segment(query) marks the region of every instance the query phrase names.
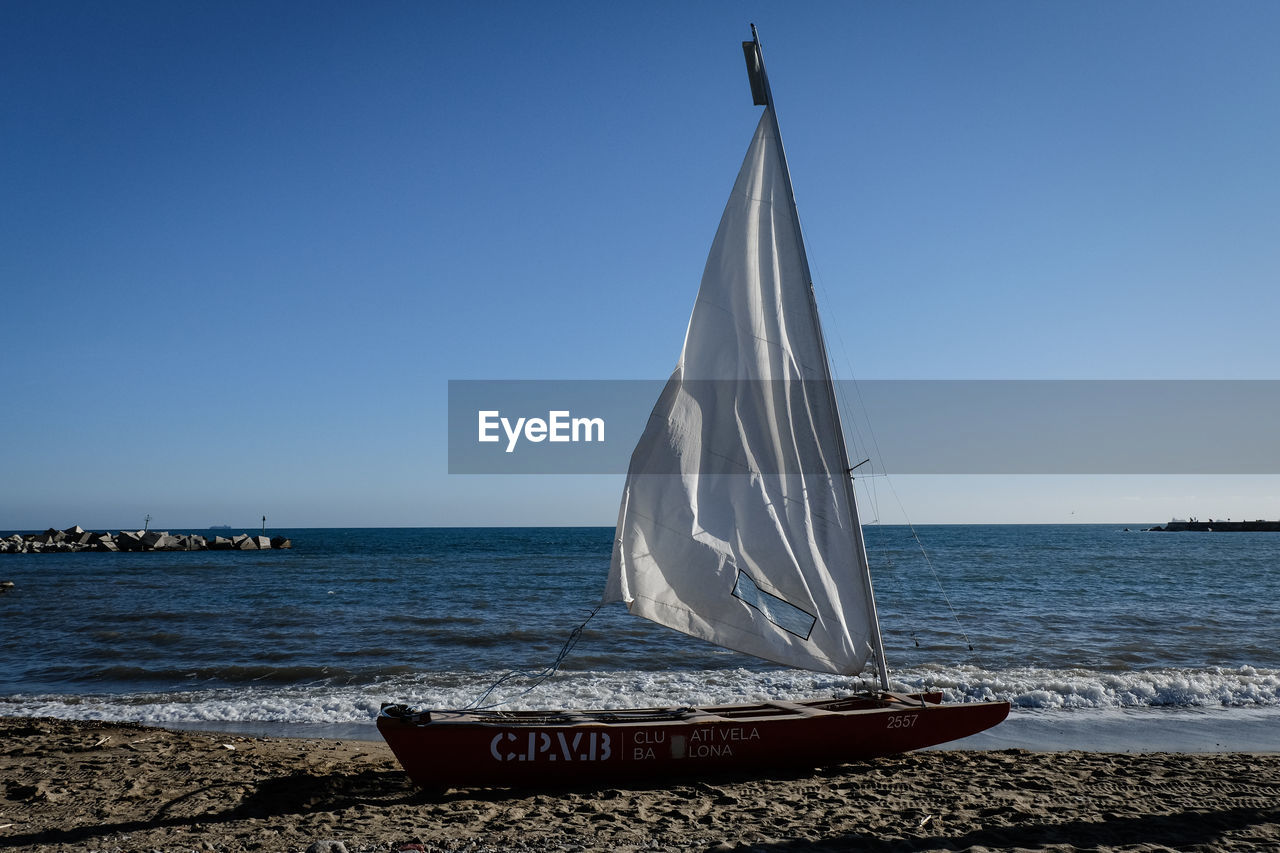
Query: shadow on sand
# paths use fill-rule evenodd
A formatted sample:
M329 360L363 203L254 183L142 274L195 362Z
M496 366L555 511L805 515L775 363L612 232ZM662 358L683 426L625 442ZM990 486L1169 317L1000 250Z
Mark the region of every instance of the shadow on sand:
M528 796L528 792L498 789L466 789L433 796L415 789L399 769L322 774L301 771L252 783L226 782L205 786L165 801L146 818L0 837L0 848L32 845L81 844L120 833L129 834L168 828L192 829L244 821L261 821L342 811L357 806L388 808L404 805L424 806L460 801L504 801ZM1020 824L929 835L927 827L919 836L890 838L870 833L853 832L820 839L742 843L741 849L766 853L825 853L854 850L883 853L981 847L999 849L1062 846L1073 850L1119 845L1161 845L1177 848L1213 847L1229 834L1258 828L1257 840L1274 836L1275 830L1262 827L1280 825L1280 806L1259 806L1135 816L1105 815L1100 819L1046 822L1029 817ZM719 792L702 782L662 789L677 797L697 797ZM622 790L658 790L647 785L608 790L577 789L610 800ZM233 805L209 811L211 801L236 799Z
M954 834L891 839L860 833L853 833L825 839L757 843L746 848L757 853L831 853L854 850L867 853L907 853L911 851L990 849L1040 849L1051 846L1082 850L1124 845L1163 846L1178 849L1213 849L1226 833L1280 823L1280 809L1233 808L1166 815L1146 815L1133 817L1111 816L1099 821L1078 820L1060 823L1028 822L1018 826L995 827Z
M412 787L402 772L368 770L358 773L336 773L321 775L301 771L260 781L235 804L220 811L207 811L210 798L235 797L224 789L242 788L244 783L226 782L201 787L163 802L150 817L0 837L0 847L31 845L77 844L119 833L129 834L164 828L190 828L258 819L267 820L320 812L338 812L357 805L383 807L424 801L421 793Z

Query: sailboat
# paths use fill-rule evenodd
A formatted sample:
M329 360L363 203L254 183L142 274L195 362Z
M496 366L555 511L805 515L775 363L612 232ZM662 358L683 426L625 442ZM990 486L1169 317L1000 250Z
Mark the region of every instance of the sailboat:
M571 784L721 773L755 773L838 764L917 749L973 735L1006 719L1008 702L943 703L941 693L894 693L890 685L849 460L782 141L755 25L744 47L755 105L764 107L711 248L677 368L667 383L633 452L621 502L604 602L624 602L632 614L735 651L798 668L855 677L873 660L880 688L843 697L721 706L561 711L427 710L388 704L378 716L377 727L412 780L424 787Z

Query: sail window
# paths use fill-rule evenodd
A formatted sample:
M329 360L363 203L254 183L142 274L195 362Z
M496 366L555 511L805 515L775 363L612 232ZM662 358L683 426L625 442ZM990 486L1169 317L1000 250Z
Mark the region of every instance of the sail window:
M732 595L762 613L769 621L786 631L807 640L816 622L815 616L783 599L761 589L747 573L739 571Z

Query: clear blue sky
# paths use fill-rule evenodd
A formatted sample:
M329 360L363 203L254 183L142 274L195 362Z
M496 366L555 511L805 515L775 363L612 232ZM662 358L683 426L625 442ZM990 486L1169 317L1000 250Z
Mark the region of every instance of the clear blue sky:
M622 477L448 476L444 429L449 378L664 378L675 364L707 249L755 121L739 45L759 25L838 374L858 378L1277 378L1280 349L1280 4L1269 2L1005 2L959 3L429 3L13 2L0 6L0 438L0 528L138 526L149 512L159 527L253 525L264 512L272 525L613 524ZM1144 521L1179 515L1280 517L1277 477L905 477L895 483L913 521Z

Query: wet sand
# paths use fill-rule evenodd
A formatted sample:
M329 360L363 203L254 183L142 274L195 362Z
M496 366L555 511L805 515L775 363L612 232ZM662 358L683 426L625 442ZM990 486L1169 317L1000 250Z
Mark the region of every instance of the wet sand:
M1136 754L1003 751L931 751L770 779L723 779L656 786L559 791L455 790L429 798L412 789L384 744L371 742L249 737L158 729L127 724L0 718L0 848L79 851L224 850L230 851L379 850L756 850L760 851L1091 850L1280 850L1280 753Z

